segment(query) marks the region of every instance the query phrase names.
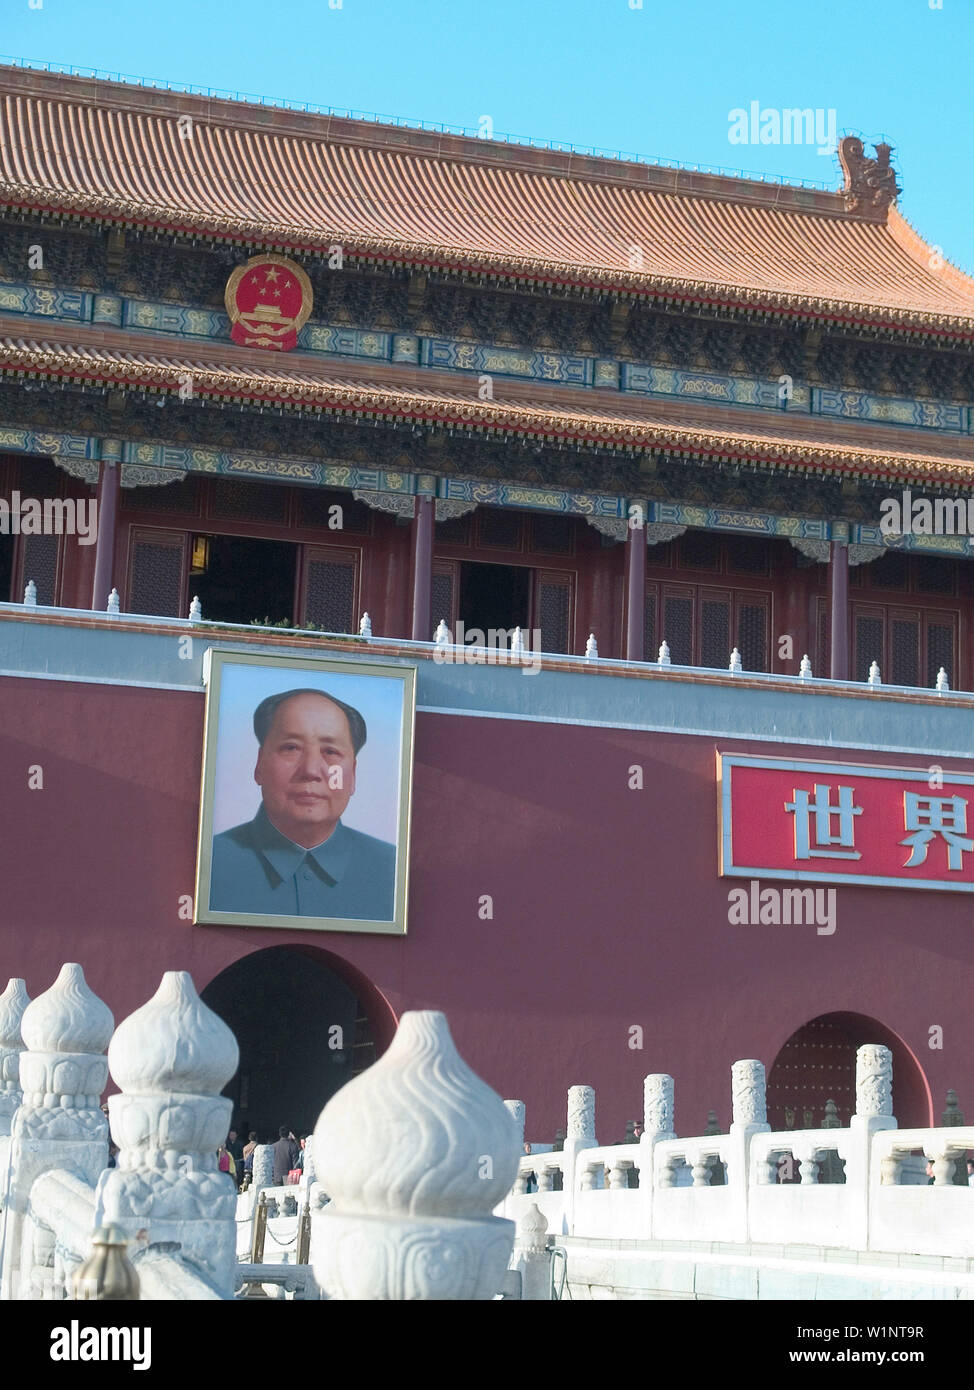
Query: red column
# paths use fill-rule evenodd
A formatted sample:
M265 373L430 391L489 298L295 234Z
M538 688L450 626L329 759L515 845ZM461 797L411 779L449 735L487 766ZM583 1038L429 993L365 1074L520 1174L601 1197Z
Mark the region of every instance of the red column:
M848 546L846 540L833 540L831 544L831 557L829 571L829 583L831 618L831 655L830 678L849 680L848 578Z
M642 526L630 526L626 543L626 582L625 591L627 622L626 635L626 659L630 661L644 661L645 605L646 545L645 531Z
M431 641L431 586L434 510L434 500L429 497L416 497L413 525L413 577L412 640Z
M112 586L113 567L114 563L116 521L120 475L120 465L103 459L101 466L97 495L97 535L91 605L93 610L105 611Z
M809 591L809 577L813 571L799 567L795 562L796 551L774 571L775 592L774 599L774 623L772 631L772 671L783 674L794 674L798 671L803 654L809 654L814 669L817 658L813 645L814 639L809 621L810 604ZM779 657L780 639L786 636L792 639L792 655L791 659Z

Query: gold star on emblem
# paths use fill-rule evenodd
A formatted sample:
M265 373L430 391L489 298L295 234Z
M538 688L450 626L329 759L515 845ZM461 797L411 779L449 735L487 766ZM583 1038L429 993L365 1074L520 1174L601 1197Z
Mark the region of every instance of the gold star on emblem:
M279 271L271 266L266 273L266 280L269 282L276 282L279 277Z

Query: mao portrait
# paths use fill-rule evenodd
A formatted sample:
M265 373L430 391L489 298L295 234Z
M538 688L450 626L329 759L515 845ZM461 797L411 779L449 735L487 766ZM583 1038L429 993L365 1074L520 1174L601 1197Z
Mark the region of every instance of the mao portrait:
M251 656L212 651L208 653L207 706L197 877L196 922L404 933L415 669L313 658Z

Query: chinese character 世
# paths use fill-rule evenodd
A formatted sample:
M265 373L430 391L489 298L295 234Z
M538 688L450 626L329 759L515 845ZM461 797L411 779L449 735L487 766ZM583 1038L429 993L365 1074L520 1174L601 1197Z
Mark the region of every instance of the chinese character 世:
M817 857L843 859L859 859L862 855L854 849L854 817L862 814L862 808L853 805L854 788L850 787L838 787L838 805L829 804L830 786L814 784L815 800L810 802L810 793L806 790L793 790L794 801L785 805L784 810L795 815L795 859L806 859ZM838 817L838 834L832 834L832 817ZM811 847L811 819L814 814L814 848ZM836 846L841 848L822 848L827 846Z
M923 797L914 793L904 792L905 829L911 833L898 843L912 846L912 852L904 867L915 867L925 862L929 844L939 833L948 845L948 870L963 870L962 851L974 851L974 840L967 838L967 800L961 797Z

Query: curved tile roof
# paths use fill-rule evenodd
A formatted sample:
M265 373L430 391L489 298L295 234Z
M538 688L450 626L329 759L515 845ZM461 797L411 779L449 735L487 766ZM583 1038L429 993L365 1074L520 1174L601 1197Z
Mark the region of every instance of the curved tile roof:
M505 382L491 402L461 390L455 376L386 364L356 364L354 376L322 370L320 362L291 353L285 363L279 355L228 345L225 356L215 362L182 353L162 354L157 344L121 330L76 330L73 344L23 337L23 324L0 318L0 375L100 384L176 395L190 373L195 397L270 404L290 409L391 421L411 421L485 434L515 436L760 464L775 468L951 486L974 487L974 448L969 438L926 438L918 432L857 422L854 437L847 422L723 407L681 400L619 401L617 393L581 391L532 383Z
M929 336L974 338L974 281L938 259L893 208L886 219L849 214L840 195L480 141L0 66L0 203L253 244L319 250L339 241L349 257L671 300L917 331Z

